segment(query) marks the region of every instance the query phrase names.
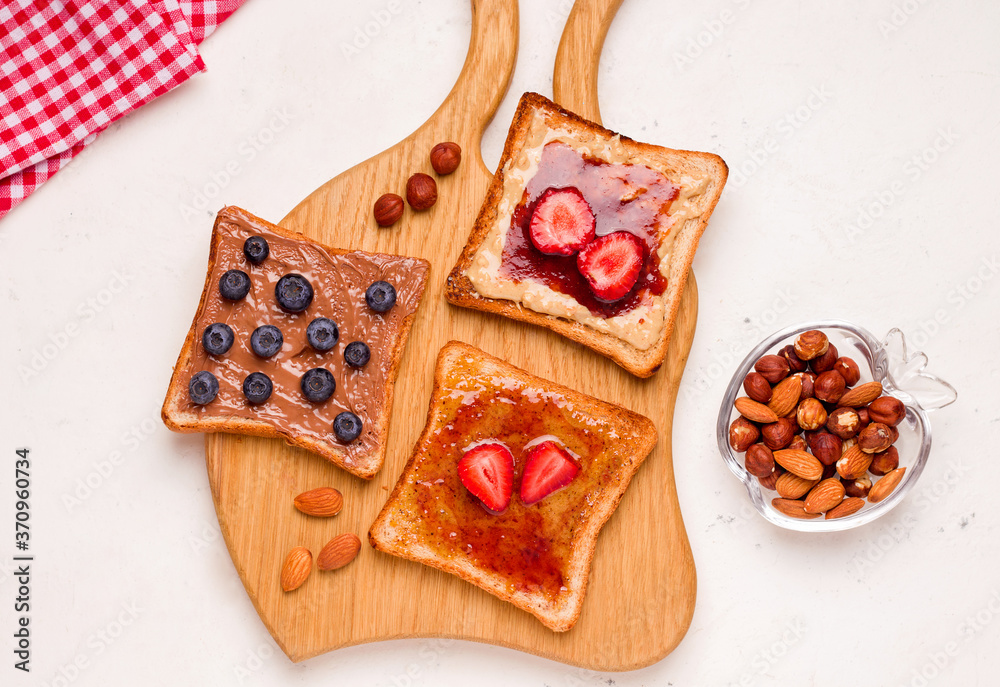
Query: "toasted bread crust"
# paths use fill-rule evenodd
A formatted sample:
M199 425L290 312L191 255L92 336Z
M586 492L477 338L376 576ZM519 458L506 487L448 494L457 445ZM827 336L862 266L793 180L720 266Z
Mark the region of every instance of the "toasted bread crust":
M212 235L205 285L191 325L174 368L161 412L162 421L169 429L179 432L220 432L283 439L290 445L317 453L327 460L364 479L372 479L382 466L386 448L386 440L393 399L394 384L405 347L416 313L409 315L401 320L399 334L391 353L390 373L386 375L386 387L383 407L378 412L379 421L376 430L377 450L348 463L346 452L337 444L282 431L268 422L238 417L204 417L183 410L187 391L183 382L183 372L190 364L198 341L197 324L213 285L211 277L216 263L218 248L222 239L219 229L221 223L232 216L263 225L270 231L285 238L317 245L331 255L340 255L356 252L327 246L263 220L238 207L228 206L218 212Z
M529 92L522 96L513 120L501 159L465 248L446 282L445 298L453 304L496 314L547 328L603 354L637 376L648 377L655 373L665 359L681 298L699 240L718 201L728 175L728 168L722 158L711 153L675 150L638 142L609 130L562 108L543 96ZM710 180L705 193L705 209L697 219L689 220L673 231L678 232L669 258L670 264L668 284L664 296L666 310L664 325L656 342L649 349L641 350L612 334L598 331L582 323L537 312L510 300L489 298L479 294L465 273L497 221L498 207L502 196L506 171L511 161L522 149L535 112L542 112L548 122L558 120L561 125L607 137L619 136L623 144L654 160L667 160L678 168L695 169Z
M543 380L467 344L453 340L442 348L437 361L431 400L425 427L397 483L369 531L369 542L373 548L453 574L534 615L547 627L559 633L574 627L581 611L599 532L618 506L633 476L657 442L657 430L649 419L622 407L596 399L558 384ZM619 437L617 452L620 461L611 481L617 488L606 492L591 505L585 521L574 533L566 585L572 591L553 604L542 593L513 589L500 574L477 567L470 559L444 558L423 542L413 540L406 530L408 515L403 508L406 490L416 478L416 468L444 418L442 404L445 390L442 385L451 366L461 357L473 357L484 372L497 371L508 377L563 395L571 404L595 417L601 417L613 421Z

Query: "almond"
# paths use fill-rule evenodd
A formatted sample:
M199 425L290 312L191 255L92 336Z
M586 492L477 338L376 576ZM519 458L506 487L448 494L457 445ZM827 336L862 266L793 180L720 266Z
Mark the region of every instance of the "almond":
M298 546L293 548L286 557L281 573L280 580L282 588L286 592L293 591L302 585L310 575L312 567L312 554L307 547Z
M811 519L820 516L817 514L808 513L805 509L804 503L799 500L794 500L782 498L776 498L771 501L773 507L780 512L790 517L804 519Z
M747 419L755 422L766 423L772 423L778 421L778 416L767 406L751 399L747 397L739 397L734 403L736 410Z
M319 554L317 560L317 567L324 571L338 569L347 565L356 557L360 550L361 543L358 537L352 533L346 533L336 536L326 544Z
M845 490L843 484L836 477L823 480L816 485L808 494L805 500L805 511L811 513L823 513L834 508L842 502L845 494Z
M872 485L868 495L868 501L872 503L877 503L883 500L892 493L901 481L907 468L902 468L898 468L888 473Z
M341 511L343 504L342 494L336 489L329 487L322 487L304 492L295 497L294 504L297 509L307 515L319 517L329 517L337 514Z
M800 498L806 494L817 484L818 480L806 480L789 472L785 472L778 477L775 483L775 489L782 498L789 499L796 499Z
M836 468L839 475L845 479L858 479L866 473L872 461L872 455L864 452L856 445L852 445L846 450L836 464Z
M855 407L859 407L864 406L870 403L881 395L883 389L881 383L873 381L855 387L845 392L838 401L838 406Z
M779 417L785 417L796 408L801 394L802 386L802 382L801 378L795 377L787 377L777 384L774 388L772 394L772 399L767 406Z
M819 480L823 473L823 465L817 458L807 452L795 449L783 449L774 452L773 457L777 463L790 472L804 479L811 480Z
M847 497L838 506L826 512L825 519L832 519L845 517L854 513L861 509L865 503L864 499L856 497Z

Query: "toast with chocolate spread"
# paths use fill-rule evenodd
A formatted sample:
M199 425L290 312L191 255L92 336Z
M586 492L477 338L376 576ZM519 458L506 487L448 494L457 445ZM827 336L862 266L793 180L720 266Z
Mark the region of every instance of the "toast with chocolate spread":
M170 429L181 432L226 432L284 439L288 443L314 452L357 476L370 480L383 464L395 379L414 318L425 288L429 265L424 259L330 248L263 220L238 207L226 207L219 211L212 234L207 275L199 306L175 366L162 409L163 420Z

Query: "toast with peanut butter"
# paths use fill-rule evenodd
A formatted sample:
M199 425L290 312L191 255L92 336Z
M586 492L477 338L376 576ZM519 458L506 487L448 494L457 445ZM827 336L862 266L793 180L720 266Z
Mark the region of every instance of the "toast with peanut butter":
M422 259L331 248L265 221L235 206L220 210L212 233L207 275L200 303L172 374L161 415L168 428L182 432L225 432L275 438L314 452L361 478L371 479L383 464L394 383L409 333L425 287L429 264Z
M532 375L467 344L452 341L439 353L426 425L391 495L370 529L369 541L375 549L448 572L537 617L546 627L561 632L572 628L581 613L598 535L619 504L631 480L656 443L658 434L652 422L639 414Z
M658 369L666 356L681 297L700 238L717 203L729 171L721 157L709 153L675 150L632 140L578 116L536 93L526 93L521 99L509 131L502 158L464 250L447 280L446 298L454 304L549 328L606 356L637 376L648 377Z

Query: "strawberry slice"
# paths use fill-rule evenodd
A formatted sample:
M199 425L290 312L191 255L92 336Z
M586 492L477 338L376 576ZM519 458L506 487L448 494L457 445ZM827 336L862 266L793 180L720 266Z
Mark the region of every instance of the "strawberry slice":
M590 207L579 190L573 187L566 188L550 188L543 193L536 205L530 221L529 230L531 241L538 250L547 255L571 256L588 244L595 237L596 221Z
M577 267L596 297L605 301L616 301L627 295L638 279L644 260L644 245L638 237L626 231L618 231L598 238L584 248L577 256Z
M508 448L499 443L488 443L476 446L465 453L458 465L458 474L463 485L491 511L498 513L504 511L509 504L513 489L514 458Z
M528 457L522 477L520 492L521 501L527 506L537 502L571 482L579 472L579 468L565 449L552 441L545 441L533 447Z

